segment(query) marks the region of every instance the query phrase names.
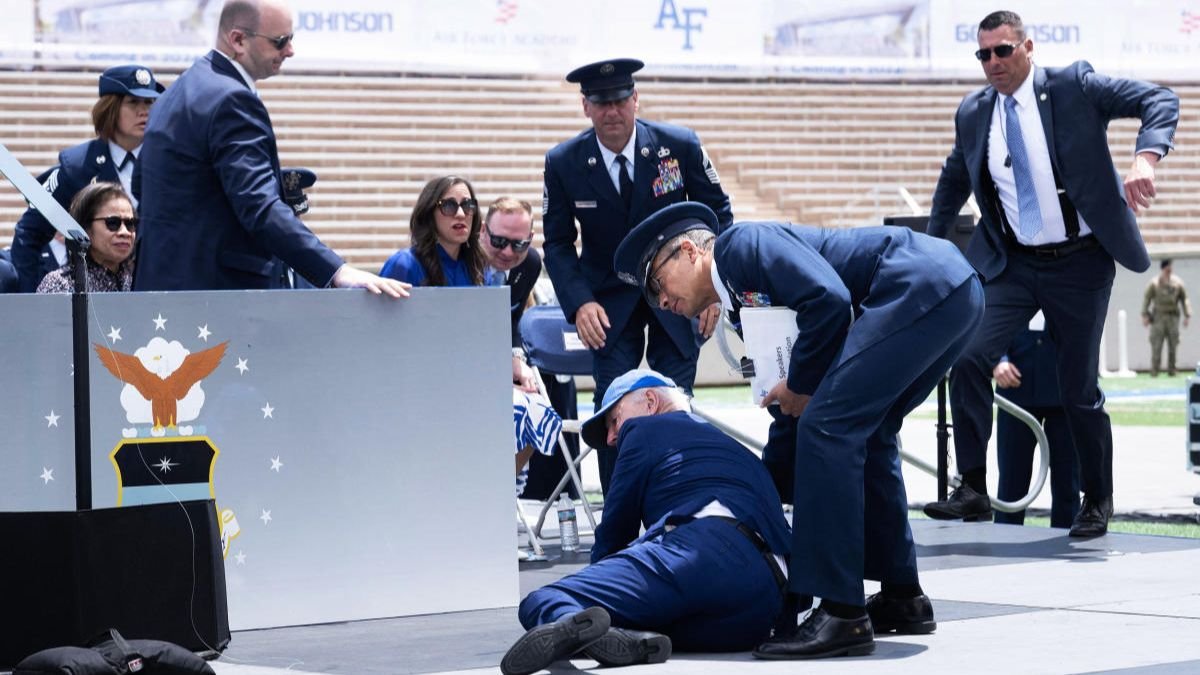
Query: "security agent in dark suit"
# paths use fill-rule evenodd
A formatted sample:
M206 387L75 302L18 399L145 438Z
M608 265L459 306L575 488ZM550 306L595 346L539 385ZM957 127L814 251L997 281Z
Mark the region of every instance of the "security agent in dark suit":
M519 606L520 621L529 630L509 651L500 665L506 674L531 673L580 650L605 666L664 662L674 648L690 651L739 651L749 649L766 637L781 606L789 529L769 477L755 456L716 428L690 413L687 398L669 378L650 370L635 370L613 380L598 411L582 425L584 440L593 447L618 446L620 451L588 567L529 594Z
M1070 528L1079 509L1080 500L1075 451L1059 397L1057 371L1057 349L1045 330L1024 329L1017 334L1005 355L992 371L997 384L996 392L1026 410L1042 425L1047 438L1050 457L1051 527ZM1002 410L997 417L998 499L1015 502L1025 496L1030 486L1036 438L1029 426ZM995 522L1023 525L1026 512L1008 513L995 511Z
M718 300L729 312L752 306L785 307L795 311L798 330L785 378L765 395L763 406L778 405L783 414L795 417L795 487L789 589L792 594L775 636L754 651L759 658L782 659L870 654L874 648L874 632L928 633L936 629L932 608L919 583L896 438L906 414L923 401L971 339L983 316L983 292L977 275L951 243L897 227L827 229L772 222L737 223L717 236L717 217L705 205L687 202L665 208L641 223L618 247L615 265L620 278L645 290L648 300L683 316L694 316ZM802 596L819 596L823 601L797 628L795 619ZM864 599L863 578L881 580L882 592Z
M129 195L136 161L139 155L150 107L164 90L150 69L134 64L111 67L100 75L98 83L99 98L90 112L97 138L63 150L59 155L57 164L38 176L38 180L64 209L68 209L76 193L85 186L96 181L120 183ZM19 291L33 293L46 273L60 267L46 247L53 238L56 230L32 205L16 224L12 246L12 261L20 277Z
M599 405L610 380L642 363L643 350L648 364L690 391L694 381L700 342L693 323L645 305L636 291L621 283L612 272L613 256L619 241L642 219L665 206L685 200L703 202L717 213L722 227L732 222L729 200L720 185L718 175L695 133L687 128L635 119L639 99L632 74L644 66L637 59L615 59L582 66L567 75L567 81L580 83L584 110L594 127L548 151L545 161L543 219L546 265L566 317L576 325L580 339L594 352L595 403ZM606 491L616 457L611 450L598 450L601 485ZM717 324L719 310L714 307L700 316L699 337L709 338ZM582 239L582 250L576 253L576 239Z
M1149 260L1134 214L1155 196L1154 167L1172 146L1178 116L1178 97L1169 90L1149 83L1105 77L1081 60L1065 68L1038 68L1032 62L1033 42L1025 33L1020 17L1011 12L994 12L979 24L977 54L990 85L965 97L956 114L956 140L936 186L928 232L942 237L972 192L983 214L967 249L967 257L986 280L987 313L976 340L952 370L950 387L957 465L964 482L947 500L926 505L926 514L942 519L987 517L986 452L992 421L991 371L1014 336L1040 308L1060 345L1058 370L1061 400L1076 449L1084 500L1069 534L1082 537L1104 535L1112 509L1112 432L1097 379L1100 340L1117 262L1138 273L1148 268ZM1107 146L1108 121L1125 117L1141 118L1134 161L1122 188Z
M285 284L284 263L317 287L361 287L396 298L408 296L408 285L349 267L305 226L285 201L275 135L267 112L255 89L255 82L277 74L284 60L292 56L292 14L283 0L228 0L221 11L215 48L187 69L160 100L147 128L140 164L140 226L134 290L200 290L280 288Z

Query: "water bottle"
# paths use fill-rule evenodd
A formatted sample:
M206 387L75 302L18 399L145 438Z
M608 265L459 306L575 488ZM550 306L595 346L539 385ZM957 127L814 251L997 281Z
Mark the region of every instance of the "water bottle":
M561 547L563 552L575 552L579 550L579 536L576 511L574 503L566 493L560 495L557 507Z

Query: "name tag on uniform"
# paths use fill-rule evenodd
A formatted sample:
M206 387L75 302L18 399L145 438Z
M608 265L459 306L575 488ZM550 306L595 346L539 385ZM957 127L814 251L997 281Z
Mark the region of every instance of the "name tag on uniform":
M590 209L597 208L597 201L575 201L575 208L580 209Z

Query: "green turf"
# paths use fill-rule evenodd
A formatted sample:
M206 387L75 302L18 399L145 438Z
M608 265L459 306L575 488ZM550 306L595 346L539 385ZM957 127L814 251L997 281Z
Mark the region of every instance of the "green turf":
M1114 517L1109 524L1109 531L1116 533L1191 538L1200 539L1200 523L1185 523L1151 520L1122 520ZM1048 528L1050 520L1048 516L1030 516L1025 519L1025 526ZM927 520L927 516L922 511L914 510L909 512L910 519L917 520Z

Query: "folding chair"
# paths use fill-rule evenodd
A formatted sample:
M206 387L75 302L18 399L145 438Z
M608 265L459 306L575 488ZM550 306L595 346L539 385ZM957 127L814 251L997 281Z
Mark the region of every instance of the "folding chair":
M519 329L522 336L528 364L534 372L539 393L548 396L541 378L541 371L554 375L575 376L592 374L592 356L590 351L579 339L574 326L567 322L561 307L554 305L538 305L527 309L520 320ZM558 446L566 461L567 471L542 506L536 525L528 531L532 539L543 537L542 530L547 515L569 483L573 484L580 497L585 515L593 531L596 526L595 516L587 501L579 474L579 465L592 449L581 443L581 451L578 457L574 457L565 439L560 436ZM563 433L580 433L581 422L563 418Z

